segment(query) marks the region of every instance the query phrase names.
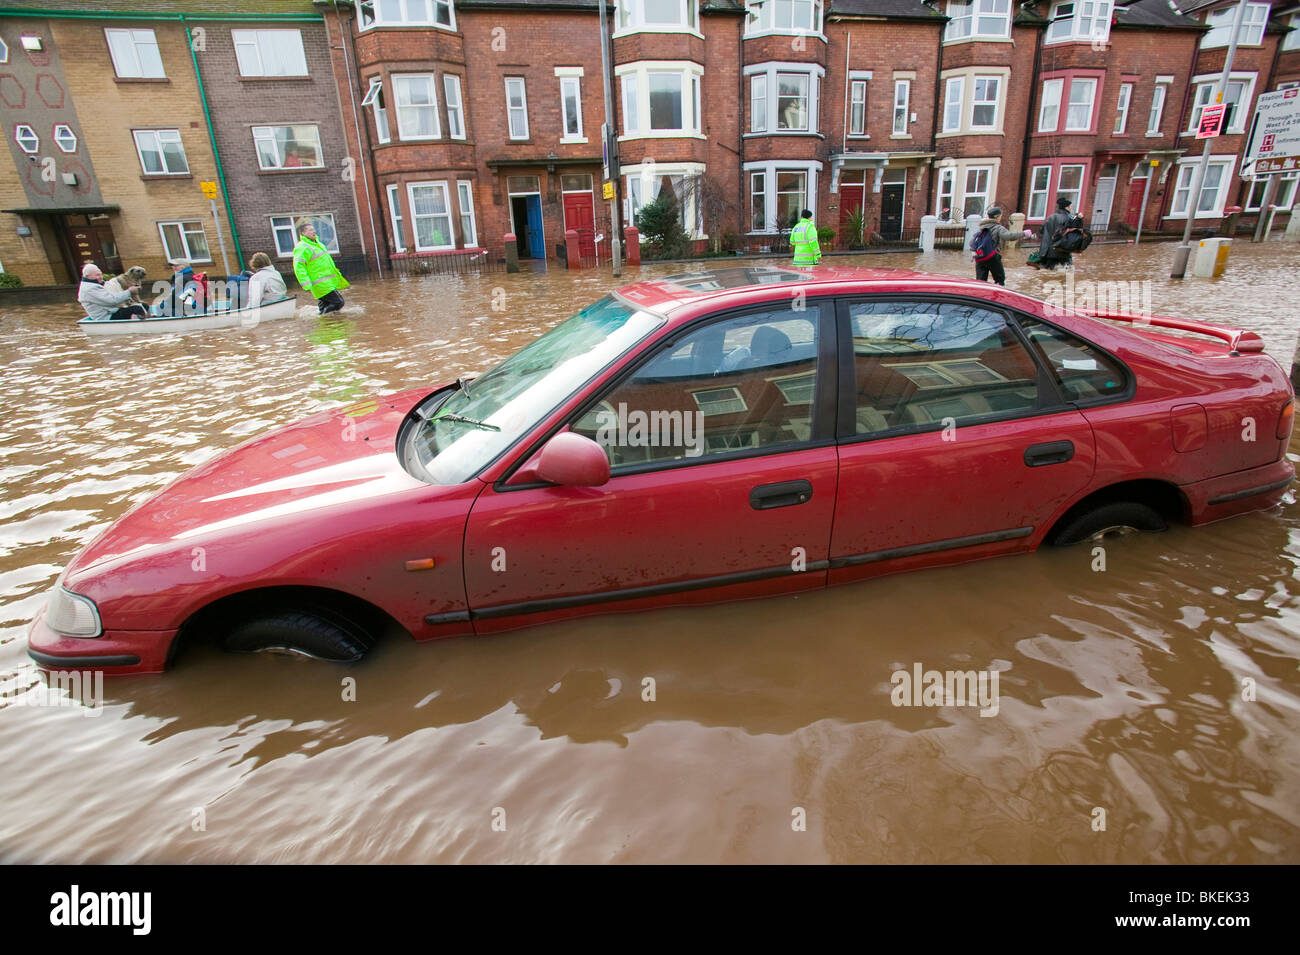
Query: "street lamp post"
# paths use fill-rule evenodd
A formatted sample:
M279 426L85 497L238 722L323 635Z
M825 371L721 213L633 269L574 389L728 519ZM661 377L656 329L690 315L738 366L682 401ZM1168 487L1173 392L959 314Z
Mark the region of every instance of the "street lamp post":
M1190 238L1195 216L1199 206L1200 192L1209 163L1213 138L1207 136L1200 161L1192 179L1186 214L1187 215L1182 242L1176 251L1171 278L1184 278L1191 249ZM1239 0L1234 16L1229 44L1225 57L1223 72L1216 86L1212 102L1217 105L1222 102L1230 77L1232 65L1237 47L1239 30L1243 21L1247 0ZM1243 109L1250 104L1239 104ZM1175 190L1178 183L1175 178Z
M603 89L604 93L605 123L602 133L604 140L602 145L606 161L604 173L612 186L618 182L618 166L616 125L613 107L612 85L610 71L609 34L607 26L606 0L598 0ZM612 275L616 277L621 276L622 236L621 220L616 185L610 198Z

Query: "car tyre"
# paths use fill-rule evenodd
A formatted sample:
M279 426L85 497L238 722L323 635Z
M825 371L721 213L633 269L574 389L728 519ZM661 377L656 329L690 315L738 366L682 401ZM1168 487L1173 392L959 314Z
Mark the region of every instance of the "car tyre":
M342 616L322 611L285 610L250 620L235 626L220 642L225 651L239 653L266 652L295 653L333 662L356 662L373 646L374 640L364 628Z
M1133 531L1143 531L1158 532L1167 529L1167 524L1158 512L1145 504L1129 501L1122 501L1106 504L1077 515L1053 534L1052 543L1058 546L1065 546L1091 539L1100 539L1112 534Z

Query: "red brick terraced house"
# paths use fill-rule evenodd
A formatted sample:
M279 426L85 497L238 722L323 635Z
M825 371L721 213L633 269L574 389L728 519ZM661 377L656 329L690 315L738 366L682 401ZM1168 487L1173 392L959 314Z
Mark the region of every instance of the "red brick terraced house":
M1207 27L1175 10L1164 0L1142 0L1114 9L1108 0L1051 0L1035 7L1045 20L1028 123L1026 173L1018 207L1024 211L1031 229L1055 211L1058 196L1072 200L1072 210L1086 219L1093 231L1158 231L1171 172L1188 150L1179 140L1179 119L1198 44Z

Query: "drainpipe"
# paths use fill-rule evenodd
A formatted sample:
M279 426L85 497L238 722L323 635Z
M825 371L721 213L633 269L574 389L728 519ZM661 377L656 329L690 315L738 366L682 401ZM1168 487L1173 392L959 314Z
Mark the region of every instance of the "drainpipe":
M223 167L199 64L193 47L192 36L184 14L180 14L178 19L186 35L186 42L190 53L208 133L213 152L224 205L230 226L232 239L238 264L242 265L244 260Z
M851 32L846 24L845 42L846 41L844 92L844 111L842 119L842 140L841 153L847 152L847 126L849 119L850 73Z
M944 84L942 78L944 43L944 34L946 30L946 22L939 24L936 63L936 69L932 113L930 151L937 153L937 137L940 127L940 92ZM935 165L936 157L931 157L928 164L927 187L927 205L930 198L935 196L933 187L936 174Z
M345 70L352 109L354 129L359 152L365 153L365 145L362 138L354 87L352 69L348 55L348 45L351 40L351 31L345 25L338 7L338 0L333 0L333 5L340 28L340 44L345 62ZM362 155L359 159L367 202L367 208L378 274L382 280L384 273L376 230L371 191L367 173L367 162L374 157L372 151L369 157ZM358 224L360 219L354 188L353 191L354 210L357 214ZM327 43L329 30L326 22Z
M749 245L746 238L753 229L745 227L745 219L752 217L752 197L750 196L749 175L745 169L745 149L747 128L744 123L744 106L748 92L745 72L744 41L746 12L742 12L742 16L738 19L738 84L739 88L738 101L741 105L739 112L738 139L739 189L740 187L738 233L741 237L742 251L748 251ZM764 201L766 210L766 191ZM752 111L752 101L750 105Z
M1027 181L1031 147L1033 125L1036 114L1034 107L1041 95L1038 79L1041 67L1043 39L1045 28L1040 25L1036 33L1034 59L1030 82L1031 86L1029 107L1026 114L1020 173L1015 201L1017 205L1025 195L1025 186ZM1027 205L1025 211L1027 216Z

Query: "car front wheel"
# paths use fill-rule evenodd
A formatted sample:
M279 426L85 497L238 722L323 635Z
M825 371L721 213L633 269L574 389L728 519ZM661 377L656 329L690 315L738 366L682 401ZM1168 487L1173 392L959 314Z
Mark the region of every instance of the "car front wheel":
M1052 535L1051 543L1058 546L1064 546L1088 540L1098 540L1111 535L1135 531L1164 531L1168 526L1160 514L1147 505L1130 501L1121 501L1106 504L1078 515L1067 522Z
M375 641L365 629L343 616L321 611L285 610L244 622L236 626L222 638L221 645L226 651L239 653L266 652L294 653L334 662L354 662L361 659Z

